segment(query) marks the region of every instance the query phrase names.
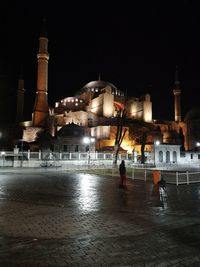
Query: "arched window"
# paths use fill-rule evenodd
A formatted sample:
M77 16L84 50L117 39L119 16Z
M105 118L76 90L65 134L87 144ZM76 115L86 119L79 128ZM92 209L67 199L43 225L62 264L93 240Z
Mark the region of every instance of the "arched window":
M159 162L163 162L163 152L161 151L159 151Z
M168 150L166 153L166 163L170 163L170 152Z
M177 152L175 151L173 151L173 163L177 163Z

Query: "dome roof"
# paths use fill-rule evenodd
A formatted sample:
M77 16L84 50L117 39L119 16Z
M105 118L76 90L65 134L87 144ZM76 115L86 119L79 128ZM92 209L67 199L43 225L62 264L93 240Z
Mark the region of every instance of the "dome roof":
M88 83L84 86L82 87L85 88L97 88L101 89L107 87L105 86L109 86L113 89L117 90L117 88L112 84L108 82L100 80L95 80L97 81L92 81Z
M80 126L76 124L72 123L71 124L65 125L58 131L58 136L67 137L81 137L85 135L85 130L83 126Z
M191 109L186 115L184 120L187 122L188 121L196 120L200 120L200 108L198 107L194 107L196 108Z
M78 91L76 95L79 95L86 91L93 91L97 90L99 91L107 86L110 86L112 90L112 93L116 95L124 95L124 93L118 89L117 88L116 86L111 83L110 83L106 81L100 80L95 80L97 81L92 81L84 85L81 90Z

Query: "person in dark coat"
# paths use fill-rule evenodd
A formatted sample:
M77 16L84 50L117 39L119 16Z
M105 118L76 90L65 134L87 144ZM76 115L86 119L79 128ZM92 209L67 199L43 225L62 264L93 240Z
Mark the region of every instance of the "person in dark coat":
M162 176L160 180L158 183L159 187L163 188L165 191L166 183L166 182Z
M126 161L122 160L119 166L120 180L119 187L126 188L127 188L126 181L126 169L125 162Z

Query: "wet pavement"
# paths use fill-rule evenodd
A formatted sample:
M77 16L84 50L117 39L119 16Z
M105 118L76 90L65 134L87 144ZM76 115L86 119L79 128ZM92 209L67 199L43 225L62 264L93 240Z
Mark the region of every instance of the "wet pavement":
M200 266L200 184L183 185L178 187L174 185L167 185L166 192L161 192L150 182L128 180L128 190L118 189L118 178L115 177L73 172L55 171L38 171L17 169L14 171L0 170L0 266L88 266L119 266L123 267L134 266Z

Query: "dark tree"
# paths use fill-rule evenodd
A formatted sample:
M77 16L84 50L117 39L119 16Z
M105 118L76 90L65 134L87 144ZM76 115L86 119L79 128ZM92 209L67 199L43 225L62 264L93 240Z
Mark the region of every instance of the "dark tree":
M125 109L121 110L119 110L117 116L117 128L115 140L114 152L114 156L113 165L115 166L117 165L117 161L119 152L119 149L124 138L125 134L127 130L128 129L124 129L124 125L127 114Z
M179 135L181 145L180 149L181 151L185 151L185 147L184 144L185 138L184 137L182 128L180 126Z

